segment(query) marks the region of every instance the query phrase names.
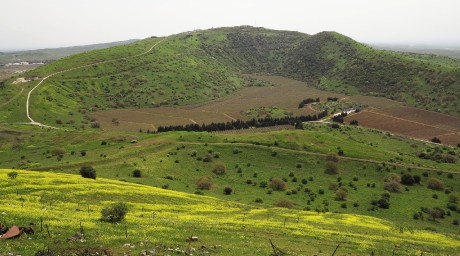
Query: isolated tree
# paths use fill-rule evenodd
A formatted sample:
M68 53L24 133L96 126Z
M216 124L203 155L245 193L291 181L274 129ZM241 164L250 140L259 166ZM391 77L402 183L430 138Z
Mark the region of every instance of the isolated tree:
M390 205L389 199L384 197L380 198L382 199L379 199L377 203L379 207L385 209L389 209Z
M207 176L203 176L199 178L196 183L198 189L206 190L210 190L211 189L213 184L212 179L211 177Z
M83 166L80 168L80 172L81 176L85 178L89 178L96 179L96 172L94 168L90 166Z
M460 202L460 195L456 193L451 193L448 198L448 200L450 203L454 203L456 204Z
M203 159L204 162L212 162L213 158L211 154L209 153L207 153Z
M7 174L8 178L12 179L16 179L18 175L18 173L14 171L13 171L11 172L10 172Z
M101 212L102 217L100 218L104 221L110 222L113 223L117 223L123 221L125 217L129 210L127 205L126 204L122 202L117 202L119 203L114 203L102 209Z
M395 180L391 180L393 181L385 182L384 185L384 189L390 192L397 193L401 192L401 184Z
M327 163L326 161L325 169L325 173L327 174L334 175L339 173L339 171L338 166L336 162L328 161Z
M141 170L137 169L135 169L134 171L133 169L132 175L133 177L137 177L138 178L142 177L142 173Z
M270 188L271 188L275 191L284 191L286 188L286 182L281 179L277 178L273 178L270 182Z
M214 173L217 175L221 175L225 174L227 169L225 165L222 163L217 163L214 167L212 171Z
M348 192L346 190L342 189L338 189L336 192L336 200L341 201L346 201L347 195L348 197Z
M436 178L428 178L427 183L427 187L434 190L443 190L444 188L444 183L440 180Z
M440 218L444 218L445 214L444 210L441 209L437 207L431 209L429 209L428 212L430 216L431 216L433 221L435 221L435 220Z
M233 191L234 190L230 187L225 187L224 190L224 194L226 195L230 195Z
M335 162L335 163L339 162L339 158L336 154L332 153L328 153L326 157L326 160L331 162Z
M413 176L409 174L405 174L403 175L402 175L401 179L401 183L405 185L409 185L409 186L414 184L415 182L413 177L411 177Z

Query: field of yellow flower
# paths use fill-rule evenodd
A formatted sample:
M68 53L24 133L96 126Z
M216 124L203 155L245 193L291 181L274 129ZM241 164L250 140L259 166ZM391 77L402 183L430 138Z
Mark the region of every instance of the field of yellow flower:
M459 237L419 230L406 230L398 228L392 223L371 217L347 214L319 213L277 208L261 209L204 196L189 194L107 179L86 179L77 175L43 172L19 171L16 179L7 178L7 174L13 170L0 170L0 222L9 225L27 226L31 222L36 223L34 235L23 235L17 239L0 240L0 255L14 254L32 255L41 250L69 251L101 248L115 255L138 255L142 252L166 254L176 250L184 251L190 250L206 254L219 255L269 255L272 250L269 239L280 249L293 255L312 255L322 252L328 255L340 244L338 252L356 255L369 255L373 250L377 256L397 250L400 255L418 255L422 252L426 255L453 255L460 250ZM100 211L105 206L116 201L125 202L130 207L125 222L114 224L101 221ZM185 240L192 236L198 236L198 241L189 243Z

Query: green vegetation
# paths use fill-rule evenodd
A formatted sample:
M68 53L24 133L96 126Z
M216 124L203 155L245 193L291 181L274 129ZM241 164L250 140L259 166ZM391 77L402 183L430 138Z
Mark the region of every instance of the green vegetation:
M0 167L7 168L47 170L78 174L82 166L92 166L97 172L97 179L108 178L190 193L197 193L251 205L259 198L258 206L271 207L282 197L292 201L296 209L362 214L397 222L404 226L416 228L420 224L412 219L412 214L420 211L420 207L446 207L449 195L440 190L437 199L431 199L434 190L427 187L432 177L442 181L443 188L457 193L459 163L439 163L418 157L418 152L432 150L442 146L413 141L373 130L347 126L334 129L324 124L307 124L304 130L284 131L243 135L232 135L186 132L179 132L159 134L127 134L92 131L74 132L55 130L30 130L26 127L17 127L15 135L1 145ZM377 200L386 189L395 193L391 200L391 211L369 211L373 199ZM441 225L427 222L423 224L441 231L450 229L451 217L446 217ZM337 189L347 189L347 208L341 208L341 202L335 200ZM333 175L325 174L326 162L332 163L339 172ZM56 148L66 152L62 155L52 155ZM136 177L132 172L137 169L142 171L142 177ZM229 196L222 192L228 186L233 190ZM386 183L394 180L396 184L386 188ZM12 132L5 128L0 134L6 135ZM451 148L452 154L458 155L460 150ZM344 152L344 156L338 156L339 149ZM331 190L330 183L338 183ZM385 178L392 173L396 178ZM411 184L407 174L415 181ZM359 207L349 207L356 202ZM459 213L452 212L453 219ZM134 138L138 143L130 143ZM328 201L327 206L322 203Z
M51 77L32 94L31 115L43 123L79 129L83 127L99 127L87 114L99 110L122 108L136 108L183 105L202 102L232 94L243 87L268 85L262 82L241 74L246 73L270 73L303 80L322 89L353 94L362 94L388 97L418 107L458 115L459 65L457 59L446 62L412 57L397 53L374 50L337 33L324 32L311 36L295 32L270 30L261 28L241 27L206 30L180 34L164 38L150 38L127 45L92 51L71 56L40 67L25 74L27 78L43 77L58 71L80 67ZM0 100L9 103L0 109L0 120L7 122L27 121L25 117L25 91L30 90L38 81L16 84L9 80L1 87ZM158 43L149 54L137 56Z
M274 118L281 118L286 116L290 116L294 115L292 113L282 109L274 107L262 107L258 108L250 109L242 113L246 116L256 119L269 117Z
M129 211L128 207L125 203L121 202L117 202L110 205L106 207L101 210L102 219L103 221L107 221L113 223L118 223L124 220L125 216L128 212Z
M249 128L245 134L196 132L131 133L102 131L99 121L90 117L90 112L114 108L136 108L184 105L220 98L248 86L264 86L269 84L242 74L255 73L278 74L307 81L321 88L355 94L381 95L414 105L458 115L458 67L455 61L429 60L424 58L374 50L336 33L325 32L310 36L301 33L248 27L236 27L184 33L165 38L151 38L127 45L75 55L28 72L27 78L44 77L55 72L72 69L50 77L32 94L31 113L35 120L66 129L52 129L0 123L0 172L0 204L5 206L0 213L0 223L23 225L30 222L41 223L38 231L28 239L5 240L1 247L7 253L30 255L49 247L55 254L64 255L86 250L98 255L104 251L137 254L153 250L160 254L171 254L170 248L199 255L267 255L271 253L270 239L280 248L292 255L324 254L340 244L340 254L388 254L397 249L400 255L450 255L459 251L458 222L460 218L459 192L460 182L460 149L413 140L358 126L331 125L324 123L297 123L296 129L259 133ZM9 81L0 85L0 120L6 122L26 122L24 105L27 92L38 83L39 79L16 85ZM290 114L280 108L249 109L246 115L264 117ZM318 103L332 110L347 107L361 107L350 101L337 103ZM111 117L114 127L119 123L116 117ZM309 244L307 249L297 244Z
M401 54L393 52L375 50L362 44L356 42L345 36L332 32L321 32L300 43L297 48L289 53L284 65L283 73L287 76L307 81L325 90L331 90L351 94L364 94L385 97L406 103L413 106L451 114L459 116L457 102L459 98L460 84L460 61L446 58L415 58L411 55ZM450 61L440 61L440 59L447 59Z
M411 229L400 226L397 222L385 221L372 217L347 213L321 213L291 209L269 207L263 208L220 200L210 197L183 193L130 183L101 178L96 180L82 178L77 175L62 174L47 172L18 171L19 175L16 180L0 179L1 194L0 203L8 207L3 208L0 222L9 224L26 225L31 222L36 222L35 235L24 234L22 239L14 239L2 241L1 252L25 255L34 255L39 251L50 251L56 254L66 255L91 251L101 253L105 251L118 254L128 253L136 255L142 252L156 250L157 253L168 254L168 248L190 251L193 247L195 252L216 255L268 255L273 251L267 239L271 239L279 248L291 255L317 254L321 252L332 253L337 244L341 244L338 252L367 255L372 251L384 254L390 254L398 243L397 253L405 255L418 255L422 252L426 255L453 255L459 250L458 239L453 236L417 228ZM101 220L100 212L121 201L128 207L124 220L115 225ZM290 199L276 201L284 207L292 206ZM197 237L198 241L187 242L191 236ZM427 219L419 222L425 225L433 221ZM0 175L5 176L9 170L0 170ZM437 221L446 221L435 217ZM20 198L24 199L22 207ZM458 227L450 223L451 227Z

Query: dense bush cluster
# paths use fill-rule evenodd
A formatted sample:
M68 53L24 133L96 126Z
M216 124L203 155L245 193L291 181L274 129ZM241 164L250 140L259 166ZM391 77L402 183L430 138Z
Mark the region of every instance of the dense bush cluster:
M446 151L438 147L433 148L435 149L429 149L429 151L418 153L418 157L423 159L427 159L440 163L456 163L457 159L455 151L451 150L446 150Z

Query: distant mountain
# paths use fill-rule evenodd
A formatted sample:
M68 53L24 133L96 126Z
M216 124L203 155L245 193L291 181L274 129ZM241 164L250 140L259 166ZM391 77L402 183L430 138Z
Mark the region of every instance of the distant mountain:
M27 62L48 62L52 61L71 55L79 53L98 49L102 49L120 45L128 44L137 41L137 39L115 42L96 44L80 46L65 47L59 48L53 48L33 50L22 51L4 52L0 52L0 65L3 65L9 63L26 61Z
M371 44L372 47L377 49L393 51L409 53L428 54L443 56L460 59L460 46L453 47L451 46L441 47L443 46L420 45L408 45L386 44Z

